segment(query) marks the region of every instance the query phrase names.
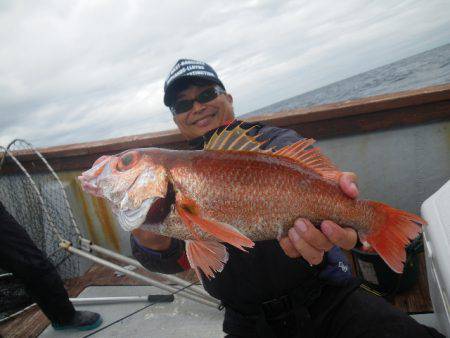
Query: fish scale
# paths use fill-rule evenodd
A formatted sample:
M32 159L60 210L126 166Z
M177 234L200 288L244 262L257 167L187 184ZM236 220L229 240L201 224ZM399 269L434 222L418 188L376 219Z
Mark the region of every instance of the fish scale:
M249 153L211 152L202 154L193 151L192 158L182 167L168 168L176 179L175 184L182 191L195 200L204 212L205 217L209 217L217 221L232 224L248 237L255 240L264 240L276 238L280 231L285 232L291 227L295 218L302 217L317 220L329 219L339 221L344 225L356 222L350 216L364 218L366 216L355 213L346 217L337 211L339 205L352 204L352 209L357 208L358 202L346 197L340 190L337 185L331 185L322 178L307 172L304 168L278 164L274 164L269 155ZM173 236L169 227L164 235ZM239 186L239 190L230 188ZM248 170L240 170L243 166ZM209 236L205 232L201 236ZM182 173L188 173L186 178ZM335 214L341 217L331 217ZM334 201L329 203L323 201ZM179 222L183 223L180 217ZM363 224L359 229L363 229Z

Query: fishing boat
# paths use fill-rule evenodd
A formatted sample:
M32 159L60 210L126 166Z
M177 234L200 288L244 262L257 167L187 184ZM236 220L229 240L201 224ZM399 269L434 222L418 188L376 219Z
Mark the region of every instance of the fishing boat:
M383 201L397 208L426 216L430 227L443 227L443 233L425 230L425 251L417 254L414 266L417 272L413 282L402 290L395 289L387 299L397 307L449 335L450 327L444 323L449 320L450 282L448 266L441 259L450 255L450 213L446 213L442 225L436 225L440 217L435 205L450 204L450 199L440 202L450 191L448 181L450 177L450 84L446 84L329 104L250 117L249 120L292 129L304 136L316 139L323 150L343 171L352 171L358 173L361 198ZM144 312L132 314L146 304L135 305L103 324L104 329L94 335L100 337L134 335L152 330L153 336L178 335L186 337L186 330L176 331L175 326L187 328L195 324L198 331L191 336L222 336L221 321L223 315L214 299L209 298L195 282L195 274L184 273L169 281L163 276L146 272L131 256L128 233L122 231L111 211L104 201L83 193L76 179L82 170L89 168L96 159L105 154L114 154L128 149L142 147L161 147L180 150L187 146L179 131L171 130L99 141L36 149L48 163L44 162L32 151L11 151L11 154L38 183L48 177L54 177L47 169L51 167L60 181L54 181L46 194L52 194L60 185L70 209L69 225L58 224L58 218L43 221L44 233L52 230L52 226L68 236L54 236L58 247L70 257L82 257L79 269L64 276L71 297L80 296L86 288L90 288L96 298L103 296L100 285L115 287L124 284L123 295L133 288L151 285L186 301L149 305ZM14 318L0 324L0 336L56 336L48 326L49 322L37 307L33 307ZM360 261L361 256L348 252L354 273L358 273L368 281L375 293L379 276L374 266ZM0 171L1 177L21 176L21 169L11 156L7 157ZM113 309L125 308L122 303L107 306ZM60 230L72 226L72 222L76 224L76 230Z

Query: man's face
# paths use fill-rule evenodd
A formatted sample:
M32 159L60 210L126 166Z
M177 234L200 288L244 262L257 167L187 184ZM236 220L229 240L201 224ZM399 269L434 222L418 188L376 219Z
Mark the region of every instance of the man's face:
M222 93L212 100L205 103L194 102L192 108L185 112L174 116L174 121L177 125L181 133L188 139L193 139L201 136L209 131L217 128L234 119L232 95L226 93ZM189 100L196 99L198 95L208 88L212 88L216 86L214 83L210 85L201 86L191 85L186 89L177 93L176 102L182 100Z

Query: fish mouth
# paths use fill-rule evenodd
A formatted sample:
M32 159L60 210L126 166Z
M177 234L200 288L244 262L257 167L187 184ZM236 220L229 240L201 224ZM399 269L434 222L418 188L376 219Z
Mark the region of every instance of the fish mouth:
M84 171L78 178L79 181L83 190L97 197L104 197L101 187L99 187L98 182L100 176L104 175L104 171L110 171L109 161L111 160L111 156L102 156L95 162L91 169Z
M143 224L150 225L157 225L163 222L167 216L168 216L172 209L172 207L175 203L175 193L172 182L169 182L168 185L166 196L162 198L156 198L153 202L147 213L146 217Z

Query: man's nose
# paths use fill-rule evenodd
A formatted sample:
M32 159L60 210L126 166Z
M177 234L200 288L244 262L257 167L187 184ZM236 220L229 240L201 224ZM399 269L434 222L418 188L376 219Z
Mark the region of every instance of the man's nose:
M192 109L193 112L197 112L201 111L205 108L204 104L201 103L197 101L194 101Z
M191 112L196 113L201 112L204 108L205 110L205 106L203 104L196 101L194 101L194 103L192 105Z

